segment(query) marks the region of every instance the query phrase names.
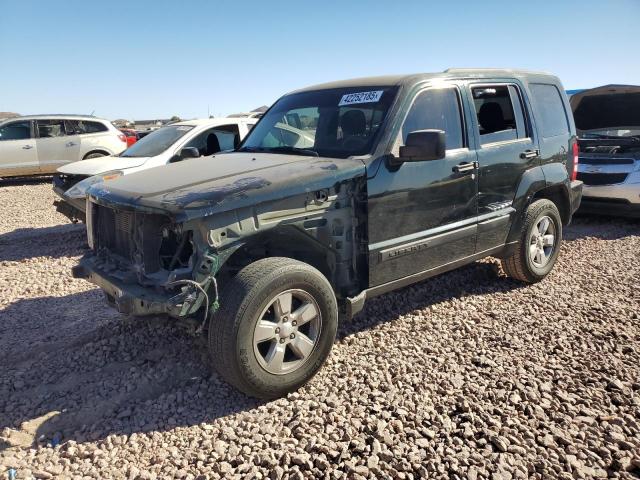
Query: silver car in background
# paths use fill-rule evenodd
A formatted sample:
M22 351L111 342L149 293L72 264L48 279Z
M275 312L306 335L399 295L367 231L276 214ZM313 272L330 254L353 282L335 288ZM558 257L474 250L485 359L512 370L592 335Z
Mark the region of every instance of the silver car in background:
M48 174L54 173L58 167L75 161L109 155L115 155L125 150L127 146L126 137L107 120L89 116L67 115L34 115L11 118L0 122L0 177Z
M579 138L580 152L577 178L584 182L582 202L579 212L592 213L640 218L640 86L616 85L607 85L575 93L570 99Z

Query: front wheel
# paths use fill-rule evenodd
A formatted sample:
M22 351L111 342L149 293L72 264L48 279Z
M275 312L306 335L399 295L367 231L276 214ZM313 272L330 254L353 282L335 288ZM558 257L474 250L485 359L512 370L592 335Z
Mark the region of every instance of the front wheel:
M511 277L527 283L537 282L545 278L552 269L558 256L562 237L562 222L558 209L552 201L545 199L534 201L527 209L519 244L515 252L509 257L502 260L502 267L506 274Z
M209 346L213 367L231 384L250 396L267 399L277 398L297 389L310 380L328 357L335 338L338 316L337 302L331 285L319 271L307 264L288 258L273 257L259 260L242 269L225 287L220 299L221 309L210 319L209 332Z

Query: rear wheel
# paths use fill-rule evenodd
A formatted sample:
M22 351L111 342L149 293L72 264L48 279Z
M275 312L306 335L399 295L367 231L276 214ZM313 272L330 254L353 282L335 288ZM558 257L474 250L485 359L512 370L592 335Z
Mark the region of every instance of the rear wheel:
M221 308L210 320L209 331L209 346L213 367L230 383L250 396L267 399L279 397L297 389L311 379L324 362L329 354L335 338L338 317L337 302L332 288L327 279L317 270L309 265L292 259L275 257L256 261L243 269L226 285L220 300Z
M90 153L83 158L86 159L97 158L99 157L106 156L106 154L102 152L92 152L94 153Z
M556 206L551 200L541 199L531 204L527 209L520 241L516 251L509 257L501 261L503 269L508 276L528 283L532 283L542 280L552 269L557 259L562 238L562 224L560 215Z

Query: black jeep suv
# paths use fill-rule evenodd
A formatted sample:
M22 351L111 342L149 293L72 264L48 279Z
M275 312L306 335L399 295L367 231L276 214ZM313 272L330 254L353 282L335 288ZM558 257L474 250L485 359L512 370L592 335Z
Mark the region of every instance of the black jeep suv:
M193 317L208 331L212 366L233 385L254 397L273 398L294 390L309 380L324 362L334 341L338 318L348 318L362 309L365 300L488 256L500 257L506 274L524 282L540 282L551 270L559 253L563 226L568 224L581 199L581 182L575 180L576 137L570 107L559 80L552 75L506 70L448 70L442 73L368 78L331 83L296 91L278 99L235 152L167 165L91 187L87 202L87 228L90 250L73 272L103 288L110 303L122 313L135 315L166 314L175 318Z

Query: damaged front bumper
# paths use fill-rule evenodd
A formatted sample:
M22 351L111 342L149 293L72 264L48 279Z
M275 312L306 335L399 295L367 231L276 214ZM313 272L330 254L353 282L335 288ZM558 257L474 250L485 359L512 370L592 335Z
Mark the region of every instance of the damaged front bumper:
M97 267L95 256L84 256L78 264L72 268L72 274L74 278L85 279L101 288L105 293L109 302L113 306L121 313L137 316L165 314L171 314L179 310L176 305L175 294L167 292L161 293L142 286L125 282L108 274Z
M134 283L127 282L108 273L101 269L102 263L93 253L82 257L78 265L72 267L72 277L84 279L101 288L105 293L108 303L120 313L136 316L158 315L165 314L178 319L192 316L209 300L201 292L207 289L212 281L215 285L215 279L212 274L202 285L200 289L195 288L187 283L176 292L174 287L147 287ZM215 290L217 303L217 284ZM193 284L197 282L187 281Z

